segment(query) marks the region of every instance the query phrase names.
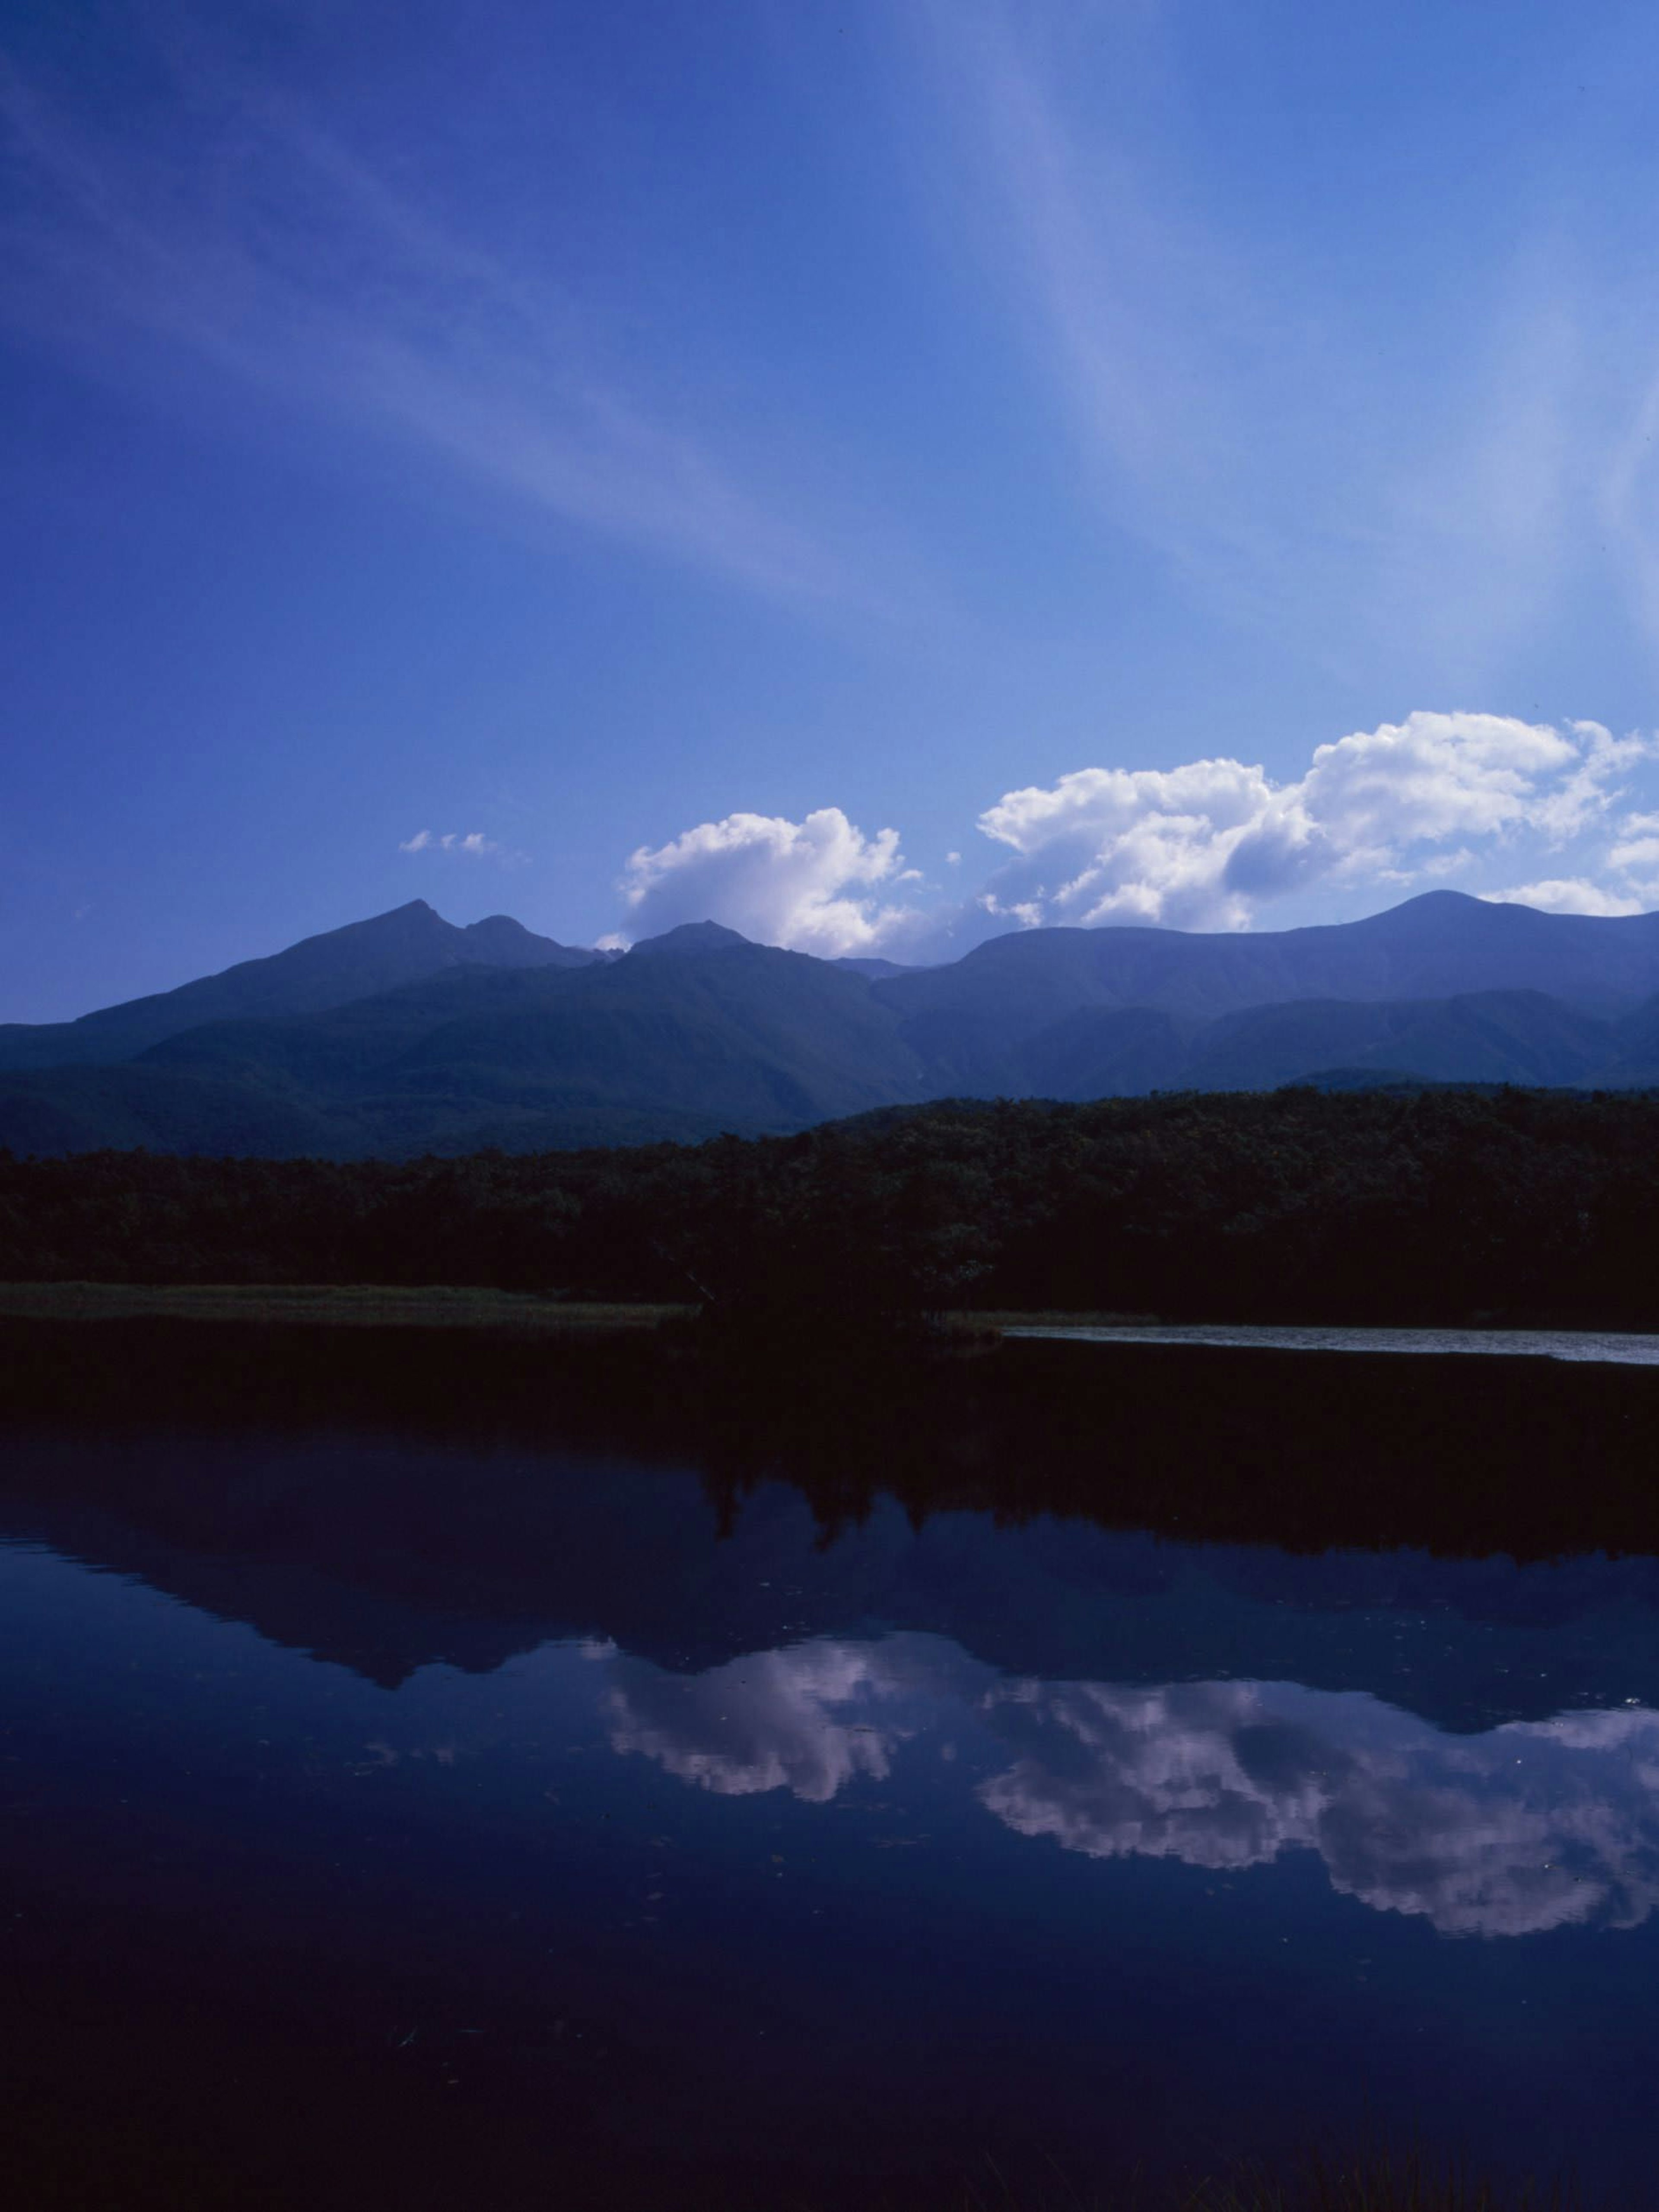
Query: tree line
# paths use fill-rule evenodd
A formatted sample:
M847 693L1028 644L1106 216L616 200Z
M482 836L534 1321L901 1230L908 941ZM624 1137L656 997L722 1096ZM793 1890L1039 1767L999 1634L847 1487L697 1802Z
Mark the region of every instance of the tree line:
M1629 1094L1417 1089L1397 1090L1164 1096L1081 1104L959 1101L877 1113L787 1137L523 1155L492 1152L409 1162L224 1159L108 1152L43 1161L0 1154L0 1275L13 1281L470 1285L590 1299L696 1303L716 1313L917 1314L947 1309L1102 1310L1221 1320L1528 1321L1659 1327L1659 1099Z

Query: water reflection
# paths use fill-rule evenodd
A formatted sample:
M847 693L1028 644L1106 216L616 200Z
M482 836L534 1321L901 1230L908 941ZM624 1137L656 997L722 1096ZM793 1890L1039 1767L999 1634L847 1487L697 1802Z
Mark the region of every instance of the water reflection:
M700 1789L735 1796L785 1789L806 1803L825 1804L859 1777L887 1779L903 1747L930 1730L949 1745L975 1738L994 1764L970 1785L978 1805L1016 1832L1101 1860L1148 1856L1229 1874L1267 1865L1293 1850L1316 1852L1334 1889L1377 1911L1421 1917L1443 1936L1515 1936L1573 1925L1626 1929L1644 1922L1659 1901L1659 1715L1645 1708L1589 1712L1455 1735L1367 1693L1312 1691L1293 1683L1212 1681L1151 1687L1003 1679L942 1638L898 1634L872 1642L816 1639L680 1677L635 1659L617 1659L603 1696L611 1744Z
M1205 1683L1148 1691L1100 1685L1021 1683L992 1692L993 1720L1023 1743L1018 1762L982 1785L981 1802L1014 1828L1095 1856L1153 1854L1214 1869L1258 1866L1296 1847L1316 1850L1334 1887L1376 1909L1424 1916L1443 1935L1514 1936L1575 1923L1631 1928L1649 1917L1659 1892L1659 1716L1647 1711L1582 1714L1540 1723L1514 1723L1472 1738L1449 1735L1366 1694L1310 1692L1292 1684Z
M1482 2157L1574 2165L1599 2187L1648 2166L1659 1965L1659 1560L1221 1547L1038 1513L914 1512L891 1499L826 1528L800 1488L768 1481L728 1498L695 1467L342 1435L220 1437L139 1428L117 1443L69 1428L9 1438L1 1474L0 1620L0 1942L27 2081L0 2097L46 2116L36 2155L57 2173L56 2084L82 2083L110 2143L191 2144L203 2080L224 2096L227 2188L159 2199L334 2212L393 2198L410 2212L484 2199L506 2212L582 2205L961 2203L954 2177L979 2145L1036 2173L1179 2169L1199 2142L1273 2154L1301 2141L1310 2110L1345 2129L1376 2110ZM297 2175L261 2197L247 2182L276 2156ZM301 2115L272 2149L269 2109ZM844 2194L823 2177L863 2160Z
M619 1662L606 1696L611 1741L617 1753L641 1753L681 1779L721 1795L749 1795L784 1787L805 1802L826 1803L857 1775L886 1779L899 1747L955 1709L965 1711L980 1683L990 1683L994 1674L945 1639L922 1634L897 1634L874 1643L815 1639L787 1648L753 1654L696 1675L678 1677L639 1660Z

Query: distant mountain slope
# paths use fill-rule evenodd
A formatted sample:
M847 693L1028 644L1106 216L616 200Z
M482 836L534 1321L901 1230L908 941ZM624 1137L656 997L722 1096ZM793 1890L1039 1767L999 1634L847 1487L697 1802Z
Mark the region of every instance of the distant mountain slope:
M872 978L857 966L753 945L714 923L687 925L618 957L573 954L503 920L457 931L421 905L57 1032L108 1050L124 1036L140 1040L121 1064L30 1067L0 1075L0 1144L27 1153L146 1146L155 1151L397 1157L496 1147L517 1151L799 1130L822 1121L955 1095L1085 1098L1178 1089L1249 1090L1308 1080L1388 1079L1596 1087L1659 1085L1659 915L1584 922L1437 894L1365 923L1260 939L1192 938L1152 931L1041 932L994 941L950 969ZM1559 993L1504 981L1449 990L1452 980L1528 968L1571 986ZM1206 1011L1220 1000L1274 983L1280 998ZM342 1001L348 978L414 969ZM1117 992L1162 991L1166 1003L1117 1003ZM179 1026L181 1012L228 1006L233 1012ZM1387 977L1417 979L1413 993L1381 994ZM1336 975L1345 992L1311 988Z
M129 1065L17 1072L0 1076L0 1146L21 1156L50 1156L107 1149L272 1158L340 1156L337 1131L325 1113L309 1099L273 1092L258 1085Z
M1003 1079L994 1087L1001 1093L1076 1101L1114 1095L1139 1095L1182 1086L1194 1036L1204 1026L1156 1008L1085 1007L1075 1010L1047 1026L1001 1059Z
M499 1147L517 1150L797 1128L880 1104L927 1097L927 1075L861 978L805 956L750 945L733 933L686 931L642 945L623 959L577 969L455 969L346 1006L282 1019L212 1023L158 1042L126 1066L0 1079L0 1142L19 1151L73 1151L103 1144L272 1155L299 1150L344 1158Z
M1399 1002L1304 1001L1228 1015L1200 1033L1183 1069L1182 1087L1219 1090L1273 1088L1328 1067L1387 1069L1427 1078L1546 1086L1577 1085L1592 1080L1619 1054L1618 1026L1582 1013L1539 992L1475 993L1447 999Z
M918 971L909 966L878 957L842 956L836 959L833 964L859 974L870 980L883 980Z
M504 1102L663 1106L726 1116L728 1127L794 1127L883 1103L927 1097L927 1070L898 1037L892 1017L872 1000L863 980L805 956L738 941L710 951L685 950L671 961L648 943L613 965L568 976L496 979L487 1006L477 989L467 993L468 1005L409 1048L396 1066L401 1086L480 1090Z
M419 899L384 915L306 939L274 956L242 963L167 993L106 1008L65 1024L0 1024L0 1069L114 1063L130 1059L164 1038L210 1021L309 1013L339 1006L464 963L507 969L586 966L605 957L534 935L508 916L496 915L461 928L446 921Z
M902 1035L929 1064L952 1073L957 1087L975 1091L1006 1087L1022 1046L1060 1019L1085 1009L1154 1008L1194 1023L1255 1006L1307 1000L1376 1001L1436 999L1484 991L1538 991L1585 1012L1612 1017L1659 991L1659 914L1620 918L1559 916L1440 890L1361 921L1286 932L1212 935L1127 927L1036 930L993 939L951 965L876 981L874 992L899 1018Z
M1616 1027L1614 1054L1599 1070L1599 1080L1608 1087L1644 1087L1659 1085L1659 995L1624 1018Z

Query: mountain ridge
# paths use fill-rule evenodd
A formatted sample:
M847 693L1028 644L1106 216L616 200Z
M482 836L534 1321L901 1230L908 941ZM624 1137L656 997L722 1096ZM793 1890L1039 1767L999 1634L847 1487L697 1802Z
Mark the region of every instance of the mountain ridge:
M492 967L578 966L598 963L606 956L537 936L512 918L501 914L464 927L449 924L421 898L386 913L302 939L275 954L245 962L168 991L94 1010L69 1023L0 1025L0 1070L109 1063L128 1059L167 1036L214 1019L321 1012L448 967L472 964Z
M1142 927L1021 931L986 941L951 965L881 981L873 988L898 1013L910 1041L930 1059L949 1065L969 1085L997 1076L994 1056L1082 1006L1152 1007L1188 1018L1213 1018L1249 1007L1309 999L1363 1000L1435 999L1492 988L1534 988L1603 1016L1624 1013L1659 990L1659 913L1630 917L1554 916L1441 890L1361 921L1275 933L1191 933Z
M1271 1088L1319 1075L1621 1088L1659 1083L1659 917L1556 917L1437 891L1359 922L1241 938L1139 929L1030 931L990 940L945 968L903 969L758 945L714 921L686 924L616 956L563 947L501 915L459 930L420 901L169 993L40 1031L0 1030L15 1056L0 1079L0 1143L19 1152L60 1152L112 1147L345 1158L543 1149L799 1130L823 1121L950 1096L1085 1098L1164 1090ZM40 1062L66 1033L81 1048L78 1060Z

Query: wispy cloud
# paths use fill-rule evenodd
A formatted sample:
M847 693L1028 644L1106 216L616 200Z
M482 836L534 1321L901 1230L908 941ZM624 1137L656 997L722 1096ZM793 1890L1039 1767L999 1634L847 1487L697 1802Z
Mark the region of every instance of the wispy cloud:
M1655 374L1632 410L1625 434L1620 438L1601 476L1601 505L1606 523L1620 550L1642 618L1650 638L1659 642L1659 526L1654 520L1659 507L1659 373Z
M1344 669L1388 648L1435 679L1488 690L1558 598L1564 571L1606 564L1610 534L1619 551L1612 603L1639 605L1659 637L1659 532L1650 527L1659 330L1630 307L1582 235L1567 156L1540 144L1522 169L1504 236L1486 235L1454 181L1437 219L1453 238L1466 225L1452 317L1433 299L1433 252L1419 254L1419 295L1394 289L1385 267L1350 266L1311 223L1227 206L1191 106L1171 10L1091 8L1064 0L914 0L951 173L951 207L1005 302L1006 327L1069 427L1083 485L1112 522L1153 550L1208 611ZM1331 191L1343 194L1387 151L1361 143Z
M1246 348L1261 344L1263 314L1244 272L1194 220L1170 212L1145 162L1109 120L1085 125L1063 93L1068 58L1100 64L1103 48L1145 82L1145 54L1129 45L1135 26L1053 7L1012 11L993 0L931 7L938 63L955 96L958 158L975 184L969 220L986 252L1000 263L1029 347L1064 401L1097 485L1121 507L1132 496L1146 501L1142 526L1170 531L1177 516L1201 507L1209 530L1228 537L1242 527L1228 484L1240 457L1230 430Z
M133 337L159 341L282 404L329 417L354 436L399 447L533 511L684 562L776 600L826 606L874 604L868 548L848 544L840 516L815 531L790 485L768 481L769 465L690 421L683 398L657 404L607 345L603 324L538 261L502 258L294 103L202 59L191 46L193 74L154 111L131 102L115 124L27 77L0 54L0 148L12 210L0 224L0 314L15 327L131 380ZM660 331L652 352L672 358L672 333Z
M425 853L448 854L476 860L504 855L504 847L479 832L436 834L422 828L408 840L400 842L398 850L404 854L414 855Z
M1013 9L995 0L922 0L936 82L967 197L967 224L1005 299L1011 330L1068 426L1085 488L1115 525L1146 542L1212 605L1249 623L1283 619L1310 540L1353 538L1355 516L1316 496L1297 451L1328 416L1339 366L1325 360L1317 326L1278 273L1206 222L1174 172L1182 133L1172 123L1156 153L1129 114L1167 108L1170 90L1143 12L1084 10L1056 4ZM1133 98L1102 90L1125 79Z

